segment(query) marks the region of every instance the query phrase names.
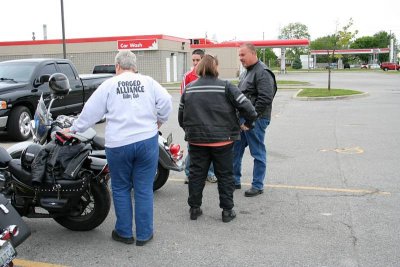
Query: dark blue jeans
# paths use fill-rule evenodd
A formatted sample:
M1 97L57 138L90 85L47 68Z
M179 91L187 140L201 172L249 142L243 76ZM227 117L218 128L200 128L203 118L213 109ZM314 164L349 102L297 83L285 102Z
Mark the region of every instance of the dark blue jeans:
M134 189L136 235L137 240L145 241L149 239L153 233L153 184L158 162L159 151L158 146L158 134L151 138L124 146L113 148L106 148L106 155L110 170L114 207L116 215L116 220L115 229L120 236L128 238L133 237L133 222L133 214L131 194L132 189Z
M241 175L241 168L243 155L246 147L249 146L250 154L254 159L253 174L252 187L259 190L263 189L264 185L264 181L266 174L266 164L267 154L266 147L264 141L265 137L266 129L270 122L270 120L265 118L259 118L256 122L254 128L248 131L241 131L241 140L236 141L234 145L234 151L233 168L234 172L235 184L240 184ZM245 121L242 118L241 122Z

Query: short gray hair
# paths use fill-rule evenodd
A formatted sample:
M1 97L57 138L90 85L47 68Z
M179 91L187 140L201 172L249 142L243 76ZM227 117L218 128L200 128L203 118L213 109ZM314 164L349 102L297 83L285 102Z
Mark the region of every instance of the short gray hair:
M115 64L117 64L124 70L131 70L136 71L137 69L136 57L135 54L130 51L126 50L125 51L121 51L116 55L115 60Z

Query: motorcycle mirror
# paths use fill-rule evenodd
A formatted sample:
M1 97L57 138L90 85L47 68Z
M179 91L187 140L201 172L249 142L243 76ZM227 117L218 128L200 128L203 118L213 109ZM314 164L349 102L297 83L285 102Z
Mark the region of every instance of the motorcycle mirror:
M45 84L43 83L49 82L50 75L46 74L45 75L41 75L38 80L39 80L40 85L41 84Z
M170 133L167 138L167 146L169 146L172 142L172 133Z

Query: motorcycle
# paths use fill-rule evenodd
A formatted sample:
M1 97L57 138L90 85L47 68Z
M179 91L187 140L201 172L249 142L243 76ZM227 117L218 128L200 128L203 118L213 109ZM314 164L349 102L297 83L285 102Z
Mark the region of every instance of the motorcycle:
M50 99L50 102L47 108L42 96L37 106L34 117L30 125L33 141L27 141L15 144L6 150L12 158L16 159L21 157L22 153L27 147L33 143L43 145L54 139L54 134L62 129L71 127L76 117L61 115L54 120L51 115L50 110L52 103L57 99ZM180 144L174 144L172 138L171 132L166 139L162 135L161 131L159 131L158 141L159 147L159 157L157 169L153 185L153 191L160 189L167 181L171 170L181 172L184 168L184 163L183 152L180 148ZM104 137L101 137L96 134L94 128L89 130L93 132L92 137L84 136L88 139L87 142L91 144L92 150L89 156L104 159L106 159L105 148L105 142Z
M110 192L108 187L109 173L108 165L105 159L90 156L88 147L96 132L92 128L84 133L75 134L69 139L66 148L79 144L87 148L80 154L79 161L74 166L73 175L68 176L51 173L52 181L46 179L39 185L34 183L31 164L44 147L38 143L28 143L18 159L13 159L9 153L2 147L0 147L0 191L11 203L21 216L32 218L51 218L61 225L71 230L80 231L92 230L101 224L106 218L109 212L111 203ZM50 76L46 74L40 78L41 83L48 82L52 92L52 101L64 97L69 91L69 82L65 75L57 73ZM56 133L54 138L59 138ZM50 116L48 111L46 116ZM44 119L39 117L35 119Z
M0 267L12 267L13 265L12 260L17 256L16 247L24 241L30 236L31 232L27 225L22 219L18 213L4 196L0 193Z

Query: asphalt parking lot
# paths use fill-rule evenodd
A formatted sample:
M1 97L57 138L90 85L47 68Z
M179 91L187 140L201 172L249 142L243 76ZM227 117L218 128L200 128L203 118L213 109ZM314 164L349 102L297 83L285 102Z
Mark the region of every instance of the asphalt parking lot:
M155 193L155 229L154 240L144 247L120 244L111 240L111 233L115 221L113 209L104 223L95 230L88 232L73 232L63 228L50 219L26 219L32 230L32 236L18 248L17 266L372 266L400 266L400 208L400 185L399 181L400 167L400 75L383 72L338 72L332 74L332 88L345 88L368 92L369 96L326 101L300 101L292 98L296 90L279 90L275 99L272 120L267 132L268 166L267 182L264 194L249 199L242 195L251 183L252 162L249 154L245 154L242 190L235 191L234 198L237 218L229 223L222 223L216 184L207 184L204 194L203 214L196 222L189 219L187 201L187 186L183 184L184 173L172 172L168 183ZM317 87L327 86L327 72L319 73L293 73L278 75L278 79L287 80L307 81ZM184 147L183 134L177 123L177 110L180 92L172 92L175 108L170 120L161 130L165 133L173 132L174 139ZM2 146L8 146L13 143L0 139ZM95 126L100 135L104 125Z

